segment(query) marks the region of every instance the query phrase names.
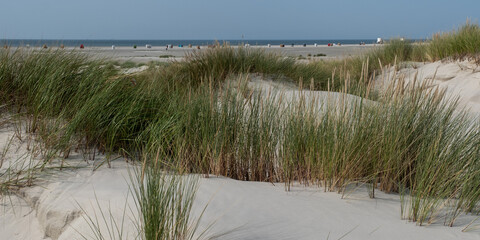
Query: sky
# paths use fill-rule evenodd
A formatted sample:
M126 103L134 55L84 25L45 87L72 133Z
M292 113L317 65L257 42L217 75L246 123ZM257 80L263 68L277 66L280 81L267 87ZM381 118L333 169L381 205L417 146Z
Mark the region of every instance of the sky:
M480 0L300 0L134 0L1 0L0 9L0 39L147 39L190 39L227 40L242 39L242 35L247 39L373 39L379 37L404 37L414 39L428 38L434 33L442 31L450 31L462 25L468 19L477 24L480 19Z

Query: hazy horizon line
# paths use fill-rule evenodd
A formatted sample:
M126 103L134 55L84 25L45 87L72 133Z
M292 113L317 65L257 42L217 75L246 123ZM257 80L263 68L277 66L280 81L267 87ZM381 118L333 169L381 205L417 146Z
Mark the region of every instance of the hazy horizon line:
M113 41L111 40L120 41L149 41L147 40L155 41L160 40L165 41L172 40L176 40L189 41L187 40L196 41L231 41L229 40L236 41L250 41L259 40L263 41L270 40L310 40L308 41L315 40L369 40L373 40L377 38L377 37L373 38L280 38L248 39L192 39L152 39L113 39L79 38L76 39L72 38L65 39L57 38L0 38L1 41L10 40L38 40L42 41L43 40L47 41L58 40L65 40L69 41L74 40L84 40L107 41ZM404 38L411 40L422 40L428 38ZM382 38L385 39L392 39L390 38ZM396 38L398 37L393 37Z

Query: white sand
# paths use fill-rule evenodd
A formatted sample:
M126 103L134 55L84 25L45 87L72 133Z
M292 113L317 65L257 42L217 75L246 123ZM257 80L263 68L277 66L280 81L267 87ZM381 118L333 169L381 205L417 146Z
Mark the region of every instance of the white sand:
M400 204L398 195L378 193L375 199L370 199L363 188L347 193L346 199L341 199L342 195L335 193L325 193L318 188L293 187L290 192L286 192L283 185L257 182L243 182L221 177L201 178L200 186L194 208L194 215L198 215L208 203L207 209L202 219L200 231L214 221L208 235L220 234L233 230L230 234L225 235L222 239L338 239L347 234L343 239L479 239L480 231L460 232L464 226L446 227L441 224L421 227L400 219ZM119 223L123 215L125 200L131 208L135 209L133 200L127 197L129 190L128 185L129 173L127 164L121 160L116 160L111 168L103 167L94 172L88 167L73 171L69 170L56 177L52 183L44 184L40 187L25 189L25 198L31 205L25 206L23 211L14 216L10 214L0 216L2 236L12 236L7 239L43 239L45 233L52 239L82 239L79 232L89 236L93 236L90 229L79 208L80 205L92 218L97 214L100 222L103 221L96 203L96 198L107 217L109 208ZM124 229L125 239L133 239L136 233L135 225L129 220L136 215L127 210L127 216ZM460 220L463 225L471 219Z
M211 236L233 231L220 239L427 239L480 239L480 221L472 224L467 232L461 232L475 217L471 216L461 216L454 227L444 227L442 221L428 226L418 226L414 223L400 219L400 201L398 195L376 192L376 199L370 199L364 187L349 190L343 200L341 194L323 192L322 188L294 186L289 193L285 191L283 184L276 184L257 182L243 182L221 177L212 176L208 178L200 178L200 186L194 206L193 212L196 217L209 204L200 224L200 231L210 224L215 223L207 235ZM136 218L135 206L129 188L129 172L133 167L121 159L114 161L111 168L104 166L93 172L92 161L86 162L79 156L73 156L66 162L71 166L82 167L77 169L69 169L48 174L36 183L40 186L23 189L15 195L2 198L3 214L0 214L0 239L83 239L80 234L93 235L85 216L97 217L103 222L97 202L108 219L110 215L109 210L119 225L127 204L124 239L133 239L137 231L132 220ZM465 103L478 112L479 75L470 69L462 69L455 63L443 64L438 62L420 66L419 70L426 76L438 68L437 77L450 80L437 79L437 84L448 87L448 91L460 92ZM298 94L293 86L278 85L263 79L254 79L248 87L266 89L282 89L290 92L293 100ZM15 140L5 160L10 163L23 156L26 151L25 145ZM0 151L6 145L14 129L10 126L0 129ZM309 92L313 96L324 96L323 92ZM403 69L404 73L412 73L414 69ZM97 156L96 164L102 161L102 156ZM106 232L106 240L111 238Z
M148 69L148 66L143 65L143 66L132 68L122 70L122 74L133 74L138 73L144 71Z
M295 85L292 80L286 79L282 80L276 79L272 79L272 77L254 74L247 77L248 83L248 89L261 93L263 96L274 96L269 98L265 97L265 100L271 99L277 104L281 106L281 109L289 109L300 105L291 103L302 103L305 108L304 112L311 110L321 115L328 107L337 109L343 106L347 106L347 107L362 103L372 104L375 102L353 95L344 93L321 91L313 91L302 89Z

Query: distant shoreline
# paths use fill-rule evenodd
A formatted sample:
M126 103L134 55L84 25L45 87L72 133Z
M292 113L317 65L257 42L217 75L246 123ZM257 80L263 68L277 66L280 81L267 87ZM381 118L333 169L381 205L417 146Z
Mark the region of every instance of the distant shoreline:
M120 47L132 47L135 45L139 47L148 45L160 47L164 47L168 45L172 45L177 47L182 45L186 47L190 45L195 46L205 46L212 45L216 43L227 43L234 46L248 44L251 46L268 46L268 44L274 46L283 44L290 47L293 43L294 46L311 45L326 45L330 44L353 45L360 45L361 43L372 44L376 42L376 39L344 39L310 40L304 40L300 39L296 40L287 40L289 39L281 40L80 40L82 39L74 40L48 39L0 39L0 43L2 46L6 45L11 47L26 46L39 47L45 45L52 47L63 45L66 47L77 47L82 44L86 47L110 47L113 45Z
M110 59L122 62L129 61L140 63L147 63L153 61L167 62L174 60L181 60L187 55L196 51L203 51L209 48L207 45L196 45L180 47L177 45L167 49L166 46L158 46L152 45L149 49L144 45L137 45L137 49L132 46L120 46L116 45L114 48L111 46L92 46L84 45L84 49L79 48L80 45L72 46L65 45L63 50L68 51L75 51L78 53L82 53L97 57ZM359 55L369 51L380 45L372 44L367 44L363 45L355 44L345 44L329 46L325 44L320 45L293 45L295 46L287 45L280 47L280 45L271 45L270 47L266 45L250 45L249 48L256 49L262 49L267 52L277 53L286 56L297 58L301 58L312 57L312 59L341 59L345 57ZM38 46L34 45L27 48L25 45L15 46L10 45L10 49L14 52L17 48L24 49L29 49L35 51L42 50L42 45ZM47 49L60 50L60 44L55 45L47 45Z
M140 45L135 49L131 46L117 46L113 49L112 46L95 47L85 46L83 50L76 46L71 47L65 46L64 51L74 51L102 58L106 58L123 62L128 61L132 61L138 63L146 63L153 61L167 62L173 60L182 60L186 55L197 51L204 51L208 49L208 46L200 46L200 50L197 49L197 46L192 45L192 47L187 46L181 47L175 46L167 49L166 46L158 46L152 45L150 49ZM296 57L302 57L317 56L315 59L340 59L349 56L359 55L375 48L374 44L359 45L357 44L346 44L338 46L317 45L316 47L313 45L299 45L280 47L279 45L263 46L250 45L250 49L262 49L267 52L277 53L285 56ZM42 46L38 47L30 47L31 50L42 50ZM57 46L49 46L48 49L61 49ZM13 50L18 47L12 47Z

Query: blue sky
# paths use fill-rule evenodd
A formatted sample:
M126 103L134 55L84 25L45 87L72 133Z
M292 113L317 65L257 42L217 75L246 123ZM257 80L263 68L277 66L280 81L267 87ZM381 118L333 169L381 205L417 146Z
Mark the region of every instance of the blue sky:
M178 0L172 1L154 0L3 0L0 7L0 39L178 39L241 39L243 33L246 39L370 39L378 37L392 37L425 38L438 31L449 31L463 24L468 17L477 24L480 19L480 0L327 0Z

